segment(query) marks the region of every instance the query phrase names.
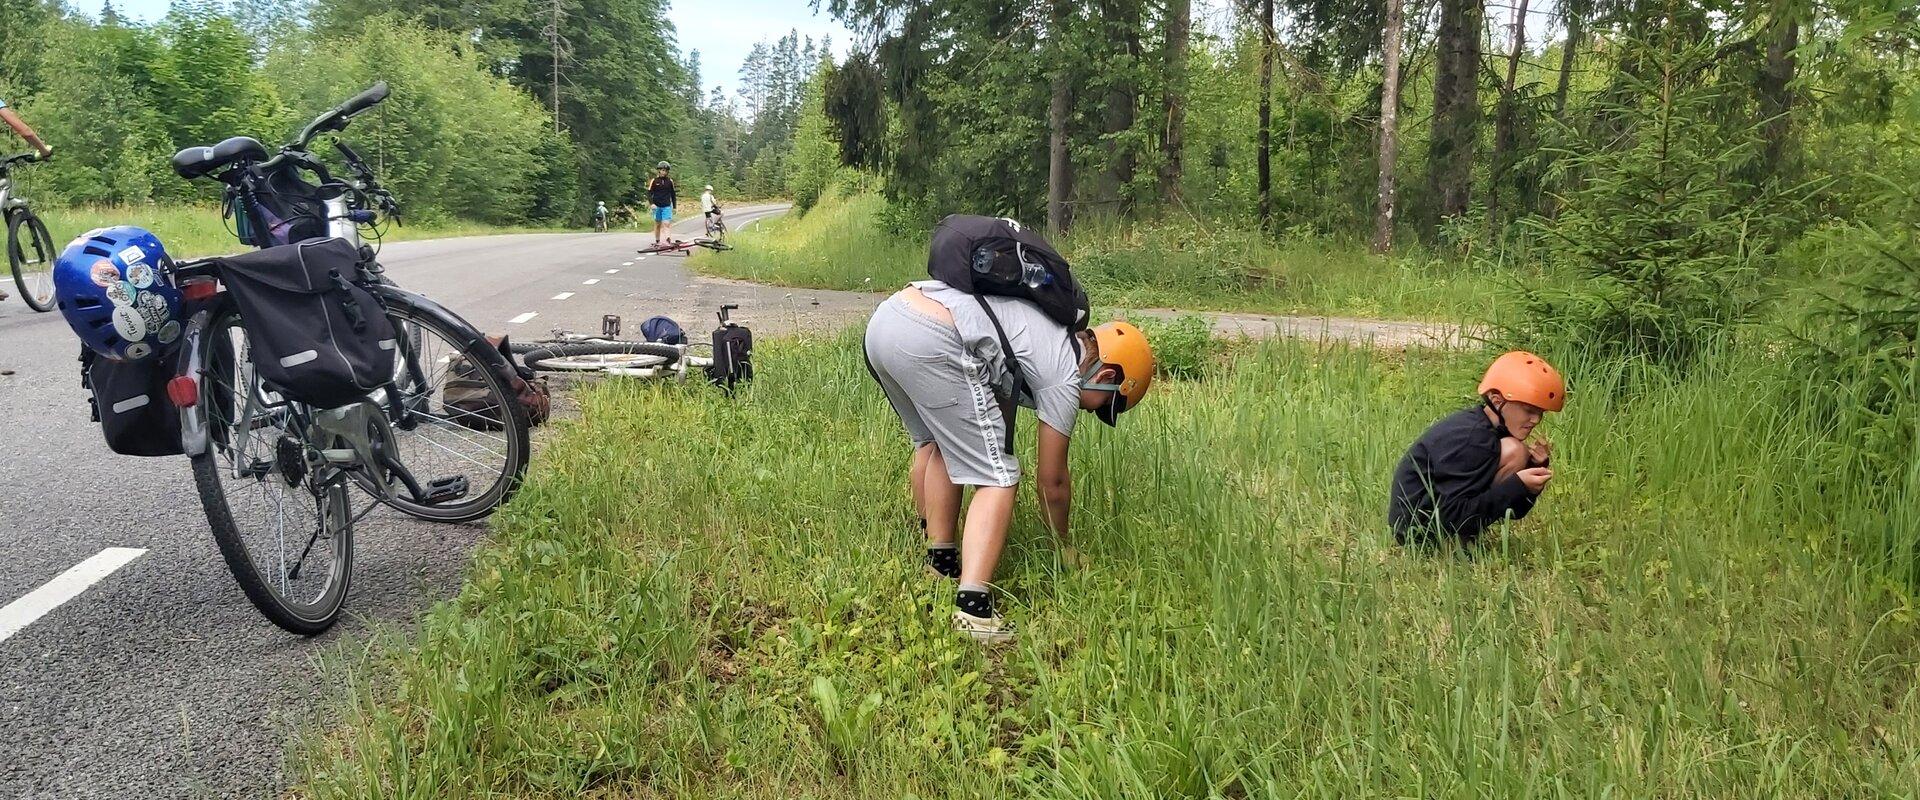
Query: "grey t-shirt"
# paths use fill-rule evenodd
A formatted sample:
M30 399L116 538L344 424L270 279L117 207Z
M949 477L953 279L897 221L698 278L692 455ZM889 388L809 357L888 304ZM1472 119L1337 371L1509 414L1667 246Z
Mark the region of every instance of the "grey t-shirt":
M1015 399L1018 404L1034 409L1039 419L1062 434L1070 437L1079 414L1078 354L1066 328L1045 315L1037 306L1015 297L985 296L1014 350L1028 385L1028 395ZM958 333L968 352L988 365L997 394L1004 398L1012 392L1012 375L1001 356L1001 346L993 324L974 296L952 289L938 281L928 280L911 284L952 312Z

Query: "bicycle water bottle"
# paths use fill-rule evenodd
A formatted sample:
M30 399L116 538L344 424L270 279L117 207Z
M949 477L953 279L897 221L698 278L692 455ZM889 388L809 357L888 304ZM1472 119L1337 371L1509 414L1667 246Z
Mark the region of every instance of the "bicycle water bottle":
M1029 289L1037 289L1050 282L1050 277L1043 266L1036 261L1028 259L1023 248L1017 246L1016 251L1022 266L1023 280Z

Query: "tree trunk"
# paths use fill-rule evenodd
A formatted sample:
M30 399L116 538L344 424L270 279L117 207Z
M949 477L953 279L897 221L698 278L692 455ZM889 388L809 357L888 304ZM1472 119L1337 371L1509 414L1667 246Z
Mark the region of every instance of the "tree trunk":
M1259 73L1257 168L1258 208L1259 223L1263 230L1271 230L1272 205L1271 200L1271 101L1273 77L1277 46L1274 24L1274 0L1261 0L1261 23L1262 49Z
M1050 136L1048 177L1047 221L1049 233L1056 238L1065 233L1072 225L1069 202L1072 192L1072 169L1069 146L1069 122L1072 98L1070 62L1064 45L1072 0L1053 0L1051 9L1052 33L1055 42L1056 60L1052 81L1048 120Z
M1565 112L1569 96L1571 79L1576 64L1577 52L1583 41L1584 35L1584 20L1580 14L1568 14L1566 21L1566 41L1564 45L1555 96L1555 118L1564 120Z
M1126 66L1107 86L1104 111L1104 133L1108 135L1107 164L1100 187L1102 203L1113 213L1124 217L1132 211L1131 197L1128 191L1136 172L1136 156L1132 144L1124 138L1136 122L1137 87L1133 73L1138 67L1140 53L1139 0L1109 0L1102 4L1108 43L1114 50L1126 55Z
M1498 225L1502 182L1511 165L1516 145L1517 105L1516 89L1518 70L1525 48L1525 25L1528 0L1518 0L1514 14L1512 28L1512 46L1503 83L1496 117L1488 200L1488 220L1491 225Z
M1436 46L1435 102L1428 156L1430 185L1441 218L1460 215L1468 210L1480 110L1478 95L1478 76L1483 7L1480 0L1440 0L1441 20Z
M1759 76L1760 114L1763 119L1764 161L1761 168L1770 174L1781 170L1791 134L1791 111L1795 99L1790 85L1795 76L1798 63L1793 51L1798 47L1799 22L1785 15L1784 3L1775 3L1776 18L1771 22L1764 67Z
M1386 0L1386 16L1383 49L1383 67L1381 109L1379 134L1377 203L1372 250L1377 253L1389 253L1393 244L1396 197L1395 172L1398 146L1397 125L1399 103L1401 40L1403 24L1403 0Z
M1165 53L1167 74L1164 98L1165 127L1161 141L1162 161L1160 188L1163 201L1171 209L1180 205L1185 141L1184 129L1187 99L1187 63L1191 14L1191 0L1168 0Z

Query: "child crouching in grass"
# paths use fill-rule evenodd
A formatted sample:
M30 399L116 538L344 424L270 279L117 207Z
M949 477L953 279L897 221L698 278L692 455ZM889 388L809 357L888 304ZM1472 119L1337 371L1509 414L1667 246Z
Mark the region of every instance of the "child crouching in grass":
M1395 469L1388 512L1389 523L1399 543L1474 543L1483 531L1504 519L1526 517L1554 475L1549 466L1550 448L1545 440L1529 444L1527 440L1546 412L1563 410L1566 390L1561 375L1543 359L1531 353L1516 351L1501 355L1487 370L1479 386L1480 403L1436 421L1412 446Z

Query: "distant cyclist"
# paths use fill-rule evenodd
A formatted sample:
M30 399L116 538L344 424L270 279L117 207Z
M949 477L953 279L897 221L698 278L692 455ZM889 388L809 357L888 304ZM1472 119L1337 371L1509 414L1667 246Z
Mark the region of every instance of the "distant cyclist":
M717 223L722 222L721 213L714 194L714 188L710 185L706 185L700 199L706 229L711 236L717 229Z
M0 119L37 152L42 160L50 158L54 150L42 140L39 136L18 114L8 107L3 98L0 98ZM8 299L11 295L0 289L0 300Z
M650 181L647 192L652 211L654 223L655 245L662 244L666 238L674 207L677 203L677 192L674 182L669 176L672 164L662 160L656 167L656 174Z
M607 224L609 213L608 208L604 201L599 201L593 213L595 230L603 232L607 229Z

